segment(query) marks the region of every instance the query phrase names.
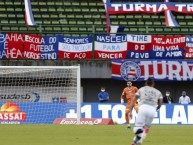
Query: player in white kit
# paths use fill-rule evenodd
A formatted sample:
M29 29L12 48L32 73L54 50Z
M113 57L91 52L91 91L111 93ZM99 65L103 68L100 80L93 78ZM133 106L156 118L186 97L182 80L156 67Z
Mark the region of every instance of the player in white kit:
M163 97L160 91L154 88L154 81L150 78L148 78L145 83L145 86L140 88L137 92L136 95L132 101L130 109L130 116L132 119L132 112L134 104L134 103L137 99L141 100L139 102L139 111L137 115L135 125L133 129L134 132L136 136L135 136L133 141L131 145L141 144L143 139L145 138L148 132L155 115L156 111L157 110L161 107L162 103Z

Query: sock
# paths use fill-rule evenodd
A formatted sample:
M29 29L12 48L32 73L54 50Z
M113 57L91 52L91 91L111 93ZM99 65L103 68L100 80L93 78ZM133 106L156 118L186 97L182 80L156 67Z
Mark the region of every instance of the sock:
M134 143L138 143L138 142L141 138L141 137L137 135L134 140Z

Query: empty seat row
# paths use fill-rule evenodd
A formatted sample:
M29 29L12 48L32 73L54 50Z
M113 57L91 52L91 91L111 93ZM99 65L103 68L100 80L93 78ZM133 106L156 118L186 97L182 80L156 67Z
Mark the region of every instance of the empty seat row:
M57 33L61 31L73 32L77 31L82 32L94 32L92 31L101 32L106 32L106 19L105 10L102 1L93 0L92 2L88 0L73 0L75 1L67 0L44 1L42 0L31 0L32 8L35 20L38 25L41 25L41 29L37 27L33 29L35 31L50 32L52 31ZM111 24L116 25L131 26L131 28L126 28L124 32L155 33L153 32L164 33L168 33L169 31L174 32L179 32L178 30L182 31L182 33L191 32L191 26L193 26L193 15L189 15L176 13L173 13L176 19L181 26L187 26L187 28L173 29L168 28L164 28L165 24L165 17L163 12L159 14L140 14L118 15L110 15ZM21 30L25 31L23 26L25 23L24 1L18 1L4 0L0 2L0 18L1 30L11 31ZM96 27L94 31L90 28L79 28L80 25L88 25L88 26L92 25ZM77 25L76 27L70 28L70 26L67 27L66 25ZM20 24L19 28L16 27L17 24ZM7 23L10 26L6 26ZM155 28L158 26L160 28ZM45 25L52 25L48 26Z

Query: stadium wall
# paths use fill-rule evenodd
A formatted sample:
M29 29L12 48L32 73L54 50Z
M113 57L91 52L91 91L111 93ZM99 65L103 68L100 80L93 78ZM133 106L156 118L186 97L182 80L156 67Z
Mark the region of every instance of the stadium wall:
M116 103L120 102L120 96L122 92L124 87L126 87L126 82L112 79L103 79L100 78L96 79L82 79L81 81L83 89L83 101L86 102L98 102L98 100L97 96L100 90L101 85L102 86L106 86L106 91L110 94L110 98L109 102L113 103L117 102ZM176 81L172 82L160 81L156 81L156 83L155 87L159 89L162 93L164 96L166 90L169 90L174 98L174 102L178 104L178 100L181 95L182 91L186 91L187 95L191 98L191 101L193 101L193 93L190 86L192 86L193 84L193 82L191 81ZM140 87L144 85L144 82L142 81L140 82L133 82L133 85L139 88Z

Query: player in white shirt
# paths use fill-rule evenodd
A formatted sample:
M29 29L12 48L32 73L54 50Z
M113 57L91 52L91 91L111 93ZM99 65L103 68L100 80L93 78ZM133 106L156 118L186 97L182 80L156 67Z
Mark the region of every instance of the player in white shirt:
M185 90L184 92L183 90L182 95L179 99L179 103L182 104L189 104L191 101L189 96L187 96Z
M136 136L135 136L133 141L131 145L141 144L143 139L144 139L148 132L155 115L156 111L161 107L162 103L163 97L160 91L154 88L154 81L150 78L148 78L145 83L145 86L140 88L137 92L136 95L132 101L130 109L130 116L132 119L132 112L134 104L134 102L138 99L140 99L139 104L139 110L138 114L136 118L135 126L134 126L133 130Z

